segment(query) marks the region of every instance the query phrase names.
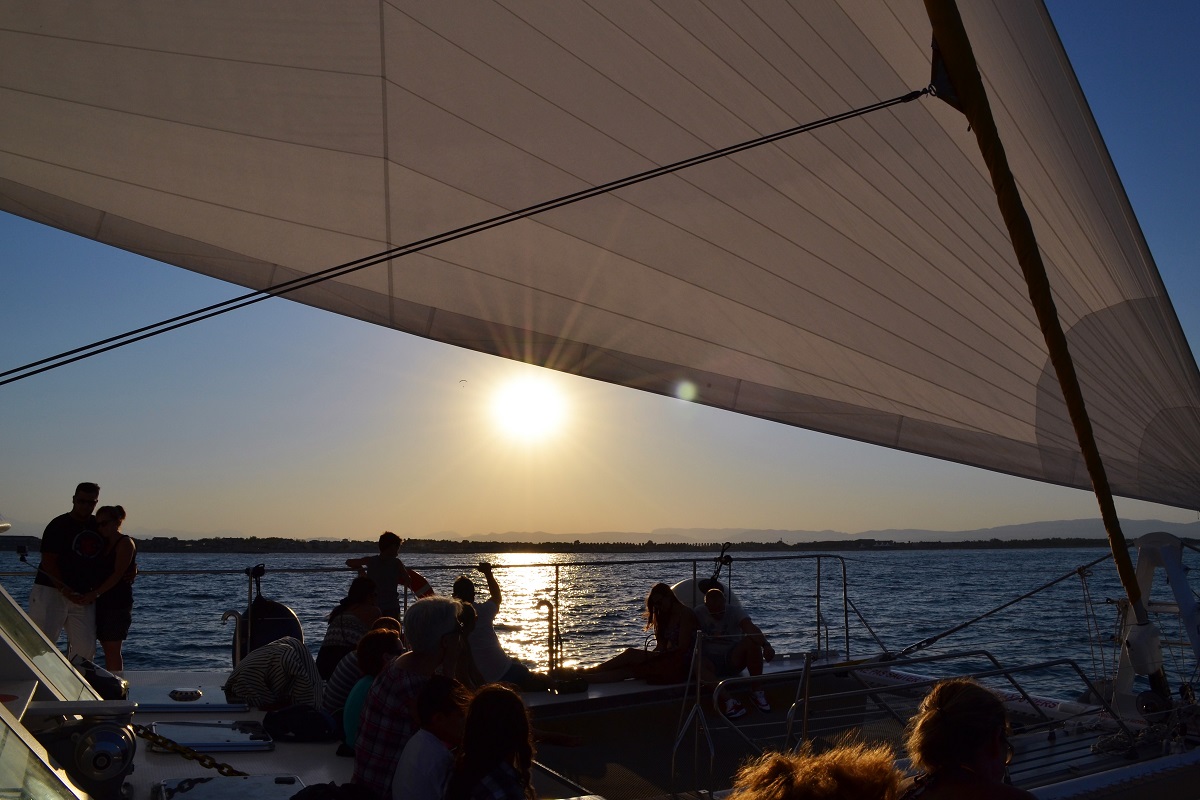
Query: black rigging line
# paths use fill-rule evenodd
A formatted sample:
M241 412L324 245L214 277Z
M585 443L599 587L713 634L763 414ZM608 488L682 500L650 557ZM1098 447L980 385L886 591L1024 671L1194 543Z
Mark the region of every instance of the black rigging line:
M932 92L928 87L886 100L695 156L474 223L284 282L140 328L51 356L0 373L0 386L5 385L139 341L337 277L493 228L681 170L896 105L909 102Z

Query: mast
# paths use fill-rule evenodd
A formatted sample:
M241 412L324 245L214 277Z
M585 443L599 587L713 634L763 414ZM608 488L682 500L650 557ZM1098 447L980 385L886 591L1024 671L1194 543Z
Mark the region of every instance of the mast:
M935 59L940 57L956 97L953 105L965 115L990 174L1000 210L1025 281L1060 386L1099 507L1119 578L1128 598L1138 629L1149 631L1149 619L1119 520L1105 469L1097 445L1065 334L1062 328L1036 238L1008 163L972 49L964 27L955 0L924 0L935 45ZM1160 660L1157 668L1150 671L1151 686L1159 695L1170 696ZM1157 648L1157 639L1150 644Z

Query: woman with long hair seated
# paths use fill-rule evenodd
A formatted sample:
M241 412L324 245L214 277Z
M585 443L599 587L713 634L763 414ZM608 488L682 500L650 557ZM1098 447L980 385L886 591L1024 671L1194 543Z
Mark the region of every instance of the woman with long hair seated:
M996 694L972 680L959 678L937 682L921 703L918 713L909 722L906 745L912 765L922 773L902 793L902 800L947 800L951 798L978 798L982 800L1033 800L1033 794L1008 784L1007 767L1014 753L1008 738L1010 731L1005 706Z
M666 583L656 583L646 596L644 616L646 620L645 629L654 631L657 646L652 650L630 648L603 663L581 672L587 681L598 683L615 682L633 678L641 678L653 683L674 683L688 680L693 654L693 647L699 624L695 612L679 600ZM702 668L707 664L701 659Z
M519 694L502 684L491 684L480 690L472 699L468 707L459 757L447 789L445 800L536 800L537 795L532 785L531 772L534 754L532 731L526 706Z

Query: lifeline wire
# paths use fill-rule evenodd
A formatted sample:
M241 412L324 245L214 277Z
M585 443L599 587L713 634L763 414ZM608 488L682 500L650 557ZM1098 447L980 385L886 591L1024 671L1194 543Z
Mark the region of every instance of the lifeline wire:
M672 163L484 220L329 268L118 335L32 362L0 373L1 386L148 338L337 277L512 222L714 160L900 104L910 102L932 92L930 87L899 96Z

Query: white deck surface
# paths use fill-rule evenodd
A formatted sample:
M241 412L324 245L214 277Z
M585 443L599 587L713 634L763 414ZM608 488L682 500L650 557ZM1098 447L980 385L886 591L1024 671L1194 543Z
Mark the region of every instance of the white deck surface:
M187 793L186 797L215 797L212 791L220 786L229 787L228 797L240 800L271 800L291 797L301 786L295 785L251 782L238 778L226 778L177 754L153 752L146 740L139 739L134 773L128 779L134 789L133 800L148 800L155 785L167 779L211 778L201 790ZM348 782L353 771L354 759L335 756L336 742L306 744L278 742L270 752L211 753L215 759L250 775L297 776L307 785L332 782L340 784ZM205 694L205 699L213 698L225 707L221 710L206 710L196 703L179 703L175 711L138 711L133 722L147 726L159 720L261 720L263 713L257 710L231 711L224 703L224 697L219 688L227 676L227 672L130 671L124 675L130 683L130 698L136 701L140 698L163 696L172 689L200 686Z

